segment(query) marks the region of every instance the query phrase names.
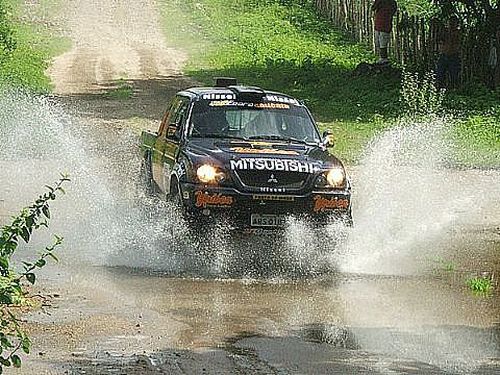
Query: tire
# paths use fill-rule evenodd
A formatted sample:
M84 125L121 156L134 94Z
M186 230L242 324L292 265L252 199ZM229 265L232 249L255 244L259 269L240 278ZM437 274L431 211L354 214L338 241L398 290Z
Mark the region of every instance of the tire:
M179 183L176 178L172 178L170 189L170 194L167 195L167 201L175 207L179 212L184 220L189 221L190 216L184 204L182 197L182 193L180 188Z
M147 152L141 162L140 172L140 176L139 181L141 185L147 196L152 196L156 193L156 189L154 187L154 182L152 177L151 162L151 156L150 152Z
M349 211L345 214L343 218L343 222L344 222L346 226L351 227L354 225L353 220L352 214L352 210L350 208Z
M182 192L177 179L173 179L171 183L170 193L167 197L167 201L171 203L179 213L188 229L190 236L199 238L203 239L206 235L209 230L210 226L205 217L201 214L190 211L184 204L182 196Z
M182 197L182 193L177 179L173 179L171 183L170 192L167 196L167 200L175 209L179 214L183 222L187 227L190 234L191 235L196 233L196 229L194 223L192 215L190 215L185 206Z

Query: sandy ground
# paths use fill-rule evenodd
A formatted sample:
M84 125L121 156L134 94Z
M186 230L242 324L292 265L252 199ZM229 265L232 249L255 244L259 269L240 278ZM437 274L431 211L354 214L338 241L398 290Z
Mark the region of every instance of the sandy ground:
M64 35L70 39L72 44L71 50L56 58L48 71L54 85L54 93L78 115L118 123L125 119L128 126L147 127L155 127L165 108L168 100L173 94L181 89L192 85L192 81L182 76L181 69L188 58L186 53L179 49L168 47L168 42L161 30L159 5L154 0L140 0L128 1L122 0L104 1L92 0L64 2L58 23L64 31ZM123 87L131 88L132 94L129 100L113 99L113 92ZM139 124L133 123L132 118L144 120Z
M275 279L271 281L219 279L150 272L133 271L127 268L96 265L77 258L78 248L72 248L74 257L66 256L62 264L46 268L40 280L40 292L48 296L45 309L26 315L27 326L33 338L33 352L24 362L21 374L255 374L458 373L494 374L499 370L499 307L497 298L475 299L455 276L443 273L431 278L377 278L335 275L311 280ZM105 150L106 134L121 134L121 129L155 127L169 97L175 92L193 84L180 73L187 56L183 51L170 47L160 27L158 3L153 0L74 0L65 2L58 23L72 43L72 49L55 59L49 71L55 86L56 100L83 123L95 129L95 148ZM109 96L124 81L133 88L132 98L119 100ZM497 251L498 235L488 218L489 237L485 240L491 251ZM258 245L250 242L244 249ZM12 163L13 170L23 168Z
M179 75L187 57L182 51L167 47L167 42L161 30L160 25L158 5L152 0L116 1L71 1L63 11L64 27L72 43L71 50L55 59L49 73L55 86L55 93L61 95L87 94L96 90L98 91L115 80L154 80Z

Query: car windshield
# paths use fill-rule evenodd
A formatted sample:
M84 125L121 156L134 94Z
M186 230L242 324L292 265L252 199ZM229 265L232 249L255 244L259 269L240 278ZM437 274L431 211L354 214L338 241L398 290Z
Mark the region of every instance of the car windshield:
M195 103L192 113L190 133L192 137L212 137L223 138L277 140L295 141L309 143L319 143L320 139L318 132L306 109L302 106L293 104L265 102L256 103L252 102L238 102L230 100L223 100L215 101L201 100Z

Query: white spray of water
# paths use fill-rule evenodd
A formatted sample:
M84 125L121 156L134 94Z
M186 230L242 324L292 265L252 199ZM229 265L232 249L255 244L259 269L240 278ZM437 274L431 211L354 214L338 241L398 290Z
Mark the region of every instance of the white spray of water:
M451 172L444 167L449 152L443 136L446 130L444 121L398 127L380 136L370 147L354 179L355 226L346 233L346 228L339 224L333 224L323 231L293 218L283 236L255 236L236 244L223 223L214 230L212 239L202 245L188 236L187 229L177 212L157 199L145 196L139 177L140 158L137 148L138 135L109 122L109 129L102 126L107 122L71 117L56 101L46 97L34 97L17 92L4 92L0 99L1 142L0 147L0 169L3 178L0 200L0 215L12 214L40 193L44 185L57 179L59 172L69 172L72 180L67 189L68 194L55 202L51 231L64 236L68 256L61 258L72 262L79 261L97 265L138 267L178 274L250 277L312 276L331 271L336 266L347 272L398 274L415 271L415 261L438 251L440 245L448 240L446 234L452 227L482 211L482 207L500 198L499 188L493 189L491 183L483 186L484 176ZM346 251L340 254L335 244L343 239Z
M500 189L493 184L494 176L488 176L488 172L465 172L448 169L446 165L450 159L450 150L446 135L449 129L445 119L435 119L424 123L405 123L385 132L371 143L356 173L353 191L355 225L348 235L343 256L335 260L343 272L378 274L405 274L418 272L421 265L427 263L430 257L437 257L450 240L450 231L478 219L484 208L498 200L500 196Z
M156 264L174 266L172 259L164 260L156 250L155 242L160 239L174 240L182 235L182 227L174 232L166 230L165 222L175 223L176 215L164 205L154 204L147 199L137 182L139 159L134 134L125 130L94 128L95 124L69 116L57 102L46 97L35 97L20 92L12 91L3 93L0 99L1 142L0 147L0 168L3 179L1 194L3 203L1 215L11 215L30 202L43 190L43 186L56 180L61 172L68 172L72 181L66 186L67 194L54 202L50 231L65 236L65 254L61 259L70 263L82 261L98 265L124 265L142 267Z
M67 194L54 201L50 232L65 236L65 241L61 256L62 262L142 268L178 275L229 277L279 277L284 274L299 276L318 272L325 263L324 254L320 260L310 229L299 223L292 223L286 235L286 249L275 249L276 242L281 242L280 238L265 235L257 241L251 236L236 240L229 234L228 223L222 222L215 226L205 241L191 235L177 211L156 197L150 197L145 194L143 182L139 180L140 157L137 146L138 135L119 127L110 120L108 129L106 121L72 116L55 100L12 91L3 93L0 99L0 121L5 125L1 128L0 169L4 180L1 191L0 215L12 215L43 191L43 186L56 180L61 172L69 172L72 181L66 186ZM49 233L33 243L34 247L49 242Z

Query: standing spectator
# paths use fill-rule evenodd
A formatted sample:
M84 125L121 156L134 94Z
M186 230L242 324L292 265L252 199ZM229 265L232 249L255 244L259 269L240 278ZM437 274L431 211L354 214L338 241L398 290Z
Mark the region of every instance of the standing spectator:
M455 16L451 16L446 26L442 31L438 39L438 46L440 54L437 64L436 74L437 82L439 87L446 87L446 80L449 79L449 87L454 88L458 86L460 70L461 70L460 52L461 48L461 36L459 26L459 19Z
M372 6L372 11L374 12L375 20L375 45L380 57L377 64L389 64L388 55L388 46L390 39L390 34L392 30L392 21L397 9L397 4L395 0L375 0Z

